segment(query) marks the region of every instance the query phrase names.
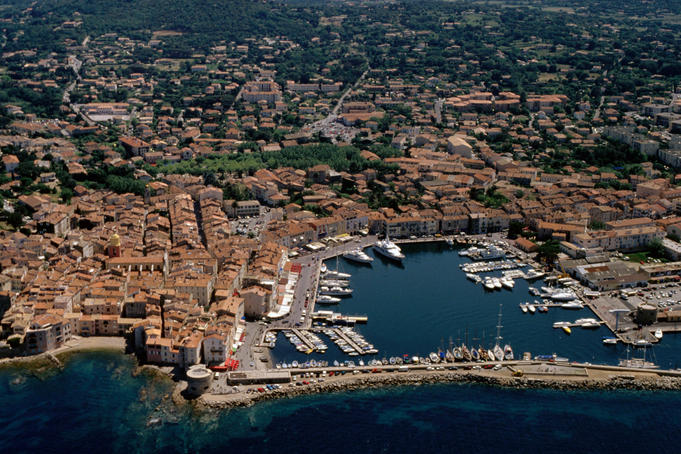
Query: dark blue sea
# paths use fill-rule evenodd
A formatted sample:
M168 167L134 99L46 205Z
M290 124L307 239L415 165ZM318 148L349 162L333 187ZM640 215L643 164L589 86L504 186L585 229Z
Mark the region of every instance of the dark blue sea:
M3 368L0 372L0 453L127 453L148 452L171 453L347 453L458 452L462 453L533 452L576 453L678 452L677 444L681 431L681 392L563 392L548 390L515 390L476 385L438 385L332 394L271 401L248 408L217 412L200 412L189 407L175 407L168 397L172 384L146 376L132 377L134 363L131 358L113 353L84 353L70 359L63 371L37 377L22 368ZM155 418L161 420L157 424L147 425Z
M176 407L169 398L173 384L162 378L133 374L134 359L119 354L90 352L71 356L64 369L38 373L23 367L0 367L0 453L59 453L214 452L218 453L435 452L566 452L622 453L633 452L678 452L677 443L681 433L681 392L563 392L551 390L516 390L477 385L434 385L330 394L266 402L250 408L216 412L198 411L190 405ZM517 354L528 350L534 354L556 353L574 360L613 363L627 352L603 346L599 339L608 333L604 328L594 331L575 329L571 337L551 327L553 322L593 316L587 311L552 310L547 314L522 314L517 303L531 299L525 281L517 279L515 290L488 293L465 278L458 265L466 260L444 246L404 247L407 258L401 267L377 257L371 268L342 263L345 270L351 272L355 295L336 308L346 314L368 314L369 324L357 328L380 350L378 357L404 354L423 355L453 341L490 345L496 332L499 303L503 304L502 329L503 342L512 344ZM677 367L680 340L667 335L654 350L657 362L664 367ZM273 352L277 362L301 358L282 336ZM330 342L328 352L314 358L348 359Z

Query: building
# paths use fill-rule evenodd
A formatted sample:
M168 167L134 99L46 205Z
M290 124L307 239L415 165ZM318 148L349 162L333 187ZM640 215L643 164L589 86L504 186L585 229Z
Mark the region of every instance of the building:
M62 317L54 314L43 314L35 317L26 331L25 343L27 354L37 354L49 351L63 346L65 342L71 338L71 328L70 323L66 322Z
M447 140L447 151L451 154L455 154L460 155L466 158L473 158L473 150L472 146L461 137L456 135L452 135Z

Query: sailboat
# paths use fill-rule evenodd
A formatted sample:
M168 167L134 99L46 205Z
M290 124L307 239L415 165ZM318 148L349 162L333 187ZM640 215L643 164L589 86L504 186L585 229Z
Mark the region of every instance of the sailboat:
M347 273L341 272L340 269L339 256L336 256L336 270L330 270L327 268L325 272L322 268L323 278L326 279L338 279L343 280L350 279L351 275Z
M493 349L494 357L496 360L501 361L504 359L504 352L501 346L500 347L500 342L502 338L500 334L502 326L501 324L502 314L502 304L500 304L500 308L498 318L497 330L497 334L495 340L495 345Z

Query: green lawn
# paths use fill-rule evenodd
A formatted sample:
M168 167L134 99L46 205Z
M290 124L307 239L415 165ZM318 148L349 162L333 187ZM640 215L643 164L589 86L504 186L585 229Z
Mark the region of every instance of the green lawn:
M644 252L638 252L629 254L625 254L626 257L629 257L630 261L630 262L634 263L647 262L650 254L650 253L646 251ZM664 263L664 262L668 262L668 260L664 258L660 258L660 261Z

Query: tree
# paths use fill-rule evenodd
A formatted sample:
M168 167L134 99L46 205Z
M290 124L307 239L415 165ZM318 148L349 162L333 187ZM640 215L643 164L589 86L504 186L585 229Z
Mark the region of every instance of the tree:
M651 257L658 258L663 258L665 255L665 248L661 240L656 238L651 241L648 245L648 250Z
M518 237L522 232L524 225L522 222L516 220L512 220L509 222L508 237L510 239L514 239Z
M537 258L542 261L548 263L552 263L555 261L560 250L559 241L551 239L546 241L539 246Z

